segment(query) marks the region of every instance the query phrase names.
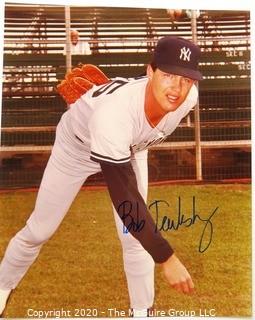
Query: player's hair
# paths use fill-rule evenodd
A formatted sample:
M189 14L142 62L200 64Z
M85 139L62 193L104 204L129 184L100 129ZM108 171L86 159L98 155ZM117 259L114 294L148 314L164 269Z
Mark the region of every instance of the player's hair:
M157 67L157 66L156 64L153 60L150 64L151 67L154 72L156 71Z

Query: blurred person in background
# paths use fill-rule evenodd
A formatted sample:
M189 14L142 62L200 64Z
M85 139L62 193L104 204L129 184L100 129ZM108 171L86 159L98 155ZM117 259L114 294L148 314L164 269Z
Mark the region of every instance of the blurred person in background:
M92 53L88 42L86 41L80 40L79 32L78 31L73 29L73 30L70 31L70 36L71 44L70 48L72 56L73 55L91 55ZM64 48L63 54L66 55L66 45Z

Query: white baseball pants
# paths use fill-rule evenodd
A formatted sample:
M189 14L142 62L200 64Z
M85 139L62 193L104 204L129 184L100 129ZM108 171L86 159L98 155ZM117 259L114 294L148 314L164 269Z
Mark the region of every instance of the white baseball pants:
M0 289L6 290L15 288L18 284L37 257L43 244L52 236L61 223L79 190L87 178L100 170L100 166L89 159L89 155L88 151L84 146L75 136L68 120L68 111L63 116L57 128L56 137L52 152L44 173L38 193L34 209L24 228L17 233L10 241L0 266ZM124 268L126 275L130 300L130 307L138 310L149 308L153 305L154 295L154 262L150 255L143 248L140 244L130 233L124 235L122 222L114 209L114 215L118 233L123 249ZM139 191L146 200L148 183L147 170L147 152L141 152L136 154L132 160L132 164L136 174Z

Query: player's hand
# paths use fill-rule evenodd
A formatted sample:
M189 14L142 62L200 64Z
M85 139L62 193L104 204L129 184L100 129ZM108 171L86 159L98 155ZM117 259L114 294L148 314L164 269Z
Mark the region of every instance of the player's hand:
M194 289L194 285L190 275L187 270L174 253L166 262L162 263L162 266L164 274L169 284L180 293L191 294Z
M110 81L110 80L99 68L94 65L90 64L85 64L80 67L77 67L66 73L65 78L61 83L57 85L57 90L58 92L68 104L74 103L78 99L85 93L90 89L91 89L93 85L99 85L104 84Z

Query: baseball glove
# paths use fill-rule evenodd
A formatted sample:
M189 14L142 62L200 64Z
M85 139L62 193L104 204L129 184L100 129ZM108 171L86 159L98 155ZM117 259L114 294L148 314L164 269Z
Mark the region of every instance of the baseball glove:
M77 67L66 73L65 78L61 83L57 85L57 90L58 92L68 104L72 104L90 89L91 89L93 85L99 85L104 84L110 81L110 80L99 68L94 65L90 64L85 64L80 67Z

